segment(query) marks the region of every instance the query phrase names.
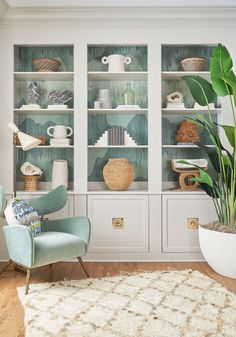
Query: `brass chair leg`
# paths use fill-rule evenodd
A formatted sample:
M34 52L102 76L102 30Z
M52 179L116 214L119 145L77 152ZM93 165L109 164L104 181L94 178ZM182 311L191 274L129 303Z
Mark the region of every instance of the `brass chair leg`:
M28 293L29 288L30 274L30 270L28 267L27 272L26 280L25 295L29 294Z
M7 262L7 264L0 273L1 276L13 262L10 260Z
M82 257L77 257L78 260L84 272L89 279L89 274L85 268L85 267L81 258Z

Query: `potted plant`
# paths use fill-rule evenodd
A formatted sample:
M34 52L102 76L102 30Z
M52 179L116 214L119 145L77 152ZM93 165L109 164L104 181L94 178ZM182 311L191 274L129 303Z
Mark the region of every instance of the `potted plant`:
M210 266L218 273L229 277L236 278L236 265L235 261L236 251L236 116L235 112L236 100L236 77L232 69L233 65L232 59L226 47L220 44L214 50L210 62L210 73L211 83L199 76L184 76L182 77L186 82L195 101L202 106L207 107L208 113L208 117L197 113L196 118L186 117L200 127L205 129L209 135L214 147L209 147L199 144L197 145L206 152L213 168L214 175L199 168L199 177L193 178L193 181L197 181L202 189L212 198L218 218L216 222L209 224L199 226L199 238L201 250L204 257ZM216 100L217 96L227 96L232 114L232 125L221 125L214 122L210 107ZM219 135L220 128L225 133L228 145L224 146ZM180 161L185 163L187 161Z

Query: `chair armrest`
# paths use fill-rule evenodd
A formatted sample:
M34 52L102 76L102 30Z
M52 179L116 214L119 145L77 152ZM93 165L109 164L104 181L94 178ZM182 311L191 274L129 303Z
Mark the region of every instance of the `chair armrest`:
M31 233L26 226L18 225L9 225L7 226L3 226L4 237L5 237L7 247L9 256L11 260L26 267L33 267L34 263L34 244L33 237Z
M77 216L75 217L68 218L56 220L44 221L42 223L42 231L54 231L63 232L76 235L84 240L87 249L88 244L89 244L91 228L89 219L87 217L83 216Z

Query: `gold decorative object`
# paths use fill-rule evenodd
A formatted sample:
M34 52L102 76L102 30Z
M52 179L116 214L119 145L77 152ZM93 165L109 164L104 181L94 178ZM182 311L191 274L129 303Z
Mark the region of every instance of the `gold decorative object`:
M109 159L108 163L104 166L103 171L103 176L106 184L109 189L117 191L122 190L126 190L134 179L135 171L135 169L127 158L111 158L113 159Z
M184 71L202 71L206 62L206 58L200 57L189 57L191 58L186 58L180 61L182 67Z
M56 59L44 58L33 58L32 61L33 66L35 70L35 71L40 72L57 72L59 69L61 63L57 60Z
M112 218L112 225L113 229L124 229L124 218Z
M190 144L199 142L200 140L200 134L199 129L196 124L195 124L191 121L186 120L182 122L181 122L178 130L177 131L176 136L175 138L177 143L190 143Z

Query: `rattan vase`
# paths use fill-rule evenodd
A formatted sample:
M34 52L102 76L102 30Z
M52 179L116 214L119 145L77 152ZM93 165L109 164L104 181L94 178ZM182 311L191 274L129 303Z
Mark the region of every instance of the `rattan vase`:
M122 190L126 190L134 179L135 171L135 169L127 158L111 158L113 159L109 159L108 163L104 166L103 171L103 176L106 184L109 189L112 190L118 191Z

